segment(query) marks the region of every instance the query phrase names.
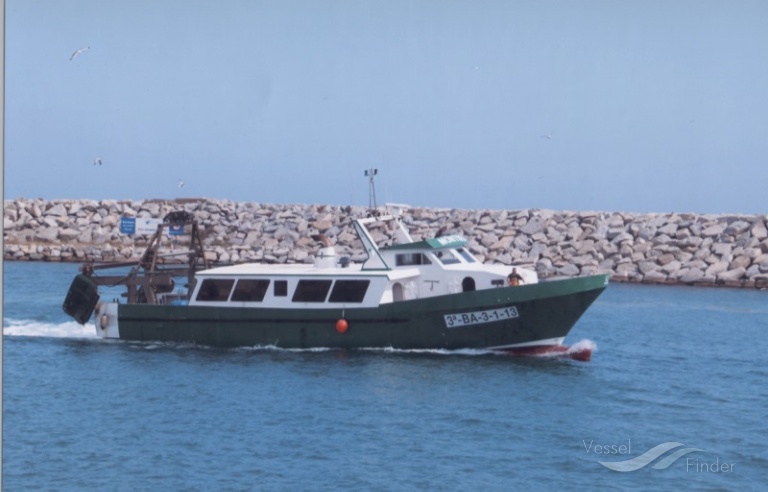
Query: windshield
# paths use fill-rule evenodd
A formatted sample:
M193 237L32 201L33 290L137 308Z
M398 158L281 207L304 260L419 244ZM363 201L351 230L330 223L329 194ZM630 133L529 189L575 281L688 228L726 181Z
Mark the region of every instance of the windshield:
M446 265L451 264L460 263L460 261L452 249L438 251L435 255L442 264Z

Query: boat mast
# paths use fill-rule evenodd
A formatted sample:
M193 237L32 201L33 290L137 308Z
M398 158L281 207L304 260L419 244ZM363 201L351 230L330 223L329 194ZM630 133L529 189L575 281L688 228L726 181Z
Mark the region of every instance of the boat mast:
M369 178L369 208L371 212L375 211L377 207L375 189L374 178L378 171L376 168L372 168L365 171L365 176Z

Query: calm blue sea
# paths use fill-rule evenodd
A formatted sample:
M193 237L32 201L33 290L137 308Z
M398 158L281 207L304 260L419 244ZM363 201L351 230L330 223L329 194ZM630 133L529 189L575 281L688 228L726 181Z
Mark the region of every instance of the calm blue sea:
M4 490L323 490L623 490L638 489L763 490L768 478L768 291L612 284L572 331L567 343L590 341L598 346L590 363L556 359L521 359L481 352L298 351L257 348L227 350L165 344L104 341L96 338L93 326L81 327L63 314L61 305L77 265L5 262L3 282L3 393L2 476ZM632 461L654 449L633 471L614 471L600 463Z

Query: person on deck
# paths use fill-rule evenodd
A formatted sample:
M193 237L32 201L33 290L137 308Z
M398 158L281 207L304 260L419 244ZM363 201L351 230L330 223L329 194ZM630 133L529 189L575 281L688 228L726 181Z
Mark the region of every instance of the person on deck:
M522 276L517 273L516 268L513 268L512 273L508 275L507 279L509 287L510 286L517 286L524 282L524 280Z

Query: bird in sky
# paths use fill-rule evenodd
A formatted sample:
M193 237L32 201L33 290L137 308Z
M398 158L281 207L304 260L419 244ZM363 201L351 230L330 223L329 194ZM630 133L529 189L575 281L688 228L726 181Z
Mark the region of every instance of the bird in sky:
M86 51L90 49L90 46L85 46L87 47L81 48L73 52L70 58L70 61L72 61L78 56Z
M178 183L178 187L181 188L183 188L185 183L184 182L184 181L180 179Z
M102 161L101 158L97 158L93 161L93 165L96 166L96 165L100 166L102 165Z
M545 135L541 135L541 138L544 138L550 140L553 138L553 133L555 132L550 132L550 133Z

